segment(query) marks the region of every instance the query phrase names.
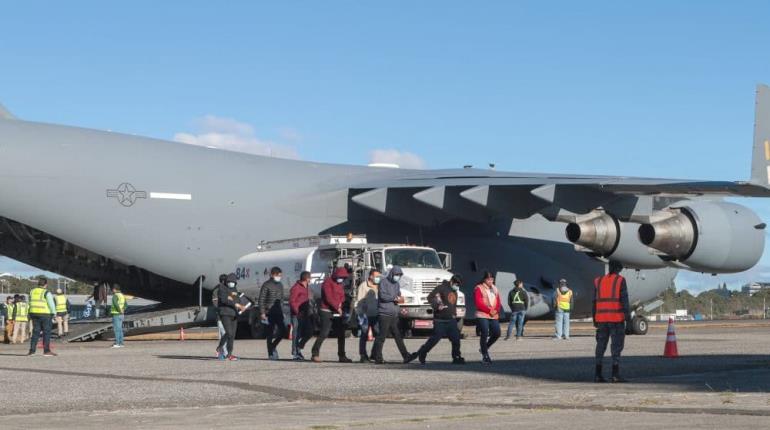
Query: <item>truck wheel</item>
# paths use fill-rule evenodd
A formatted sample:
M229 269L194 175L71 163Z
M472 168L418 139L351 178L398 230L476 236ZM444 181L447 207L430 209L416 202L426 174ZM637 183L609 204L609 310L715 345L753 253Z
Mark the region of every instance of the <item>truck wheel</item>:
M637 316L632 321L632 330L634 334L639 335L646 335L648 330L648 321L645 317Z

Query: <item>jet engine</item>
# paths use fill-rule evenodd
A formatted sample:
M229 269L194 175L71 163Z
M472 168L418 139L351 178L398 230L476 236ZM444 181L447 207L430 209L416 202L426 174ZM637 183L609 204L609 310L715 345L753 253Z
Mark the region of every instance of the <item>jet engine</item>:
M764 248L766 224L751 210L738 204L718 201L687 201L655 213L651 222L640 226L638 232L641 243L657 251L661 259L680 263L693 270L711 273L731 273L744 271L754 266L762 256Z
M566 234L569 241L597 256L616 260L622 262L626 267L638 269L652 269L666 267L666 263L657 256L652 254L648 248L640 243L637 238L637 224L621 222L613 216L601 211L596 211L589 216L567 225Z

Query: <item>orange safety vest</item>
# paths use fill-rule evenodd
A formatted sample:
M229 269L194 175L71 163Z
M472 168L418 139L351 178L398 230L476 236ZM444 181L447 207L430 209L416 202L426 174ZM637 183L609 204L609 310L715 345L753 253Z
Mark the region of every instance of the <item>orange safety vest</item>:
M625 321L625 315L621 301L620 296L621 285L624 278L617 274L612 273L604 276L597 277L594 282L596 289L595 321L598 323L619 323Z

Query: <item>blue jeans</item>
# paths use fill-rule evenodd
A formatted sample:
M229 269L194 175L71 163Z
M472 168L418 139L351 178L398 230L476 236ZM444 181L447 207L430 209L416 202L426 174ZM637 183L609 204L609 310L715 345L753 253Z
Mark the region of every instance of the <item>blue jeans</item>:
M515 325L516 329L516 338L523 336L523 328L526 311L518 311L516 312L512 312L511 317L507 331L506 337L509 338Z
M480 333L480 346L481 352L484 357L488 356L488 350L497 340L500 336L501 332L499 321L495 319L477 318L477 323Z
M570 312L557 309L555 313L555 337L559 339L563 337L568 340L570 336Z
M368 340L368 332L370 326L372 328L373 336L377 336L379 332L378 316L367 317L366 315L357 315L360 329L359 340L359 355L362 357L368 357L366 349L366 344Z
M33 332L31 337L30 352L35 353L41 330L43 331L43 339L44 353L50 352L50 341L52 322L52 317L45 315L42 316L30 315L33 328Z
M124 315L120 314L112 316L113 325L113 329L115 336L115 345L123 345L124 341L123 332L123 325Z
M295 356L303 349L308 341L312 337L313 331L312 321L308 318L303 316L300 317L296 316L292 316L291 321L293 333L292 344L292 355Z
M423 360L430 351L441 339L445 337L449 338L452 346L451 352L453 360L461 357L460 344L460 332L458 324L455 320L434 320L434 326L433 333L423 346L418 350L418 354Z

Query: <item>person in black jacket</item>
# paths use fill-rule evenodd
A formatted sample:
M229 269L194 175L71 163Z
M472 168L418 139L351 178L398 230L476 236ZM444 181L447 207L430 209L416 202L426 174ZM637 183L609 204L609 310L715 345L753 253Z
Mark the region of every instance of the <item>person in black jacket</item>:
M452 344L452 364L465 364L465 359L461 356L460 345L460 331L456 319L457 314L456 309L458 295L461 283L461 279L458 275L454 275L449 281L444 281L431 292L428 296L428 301L434 309L434 321L433 334L417 352L418 357L420 364L425 364L427 353L444 337L448 337Z
M282 276L282 270L278 267L272 267L270 273L271 278L262 284L259 295L259 305L261 321L268 321L265 329L268 355L270 360L278 360L277 346L283 338L285 333L286 328L282 306L283 300L284 287L281 282Z
M233 347L237 324L237 318L239 311L244 308L239 302L239 294L236 288L237 284L237 277L234 273L230 273L227 277L225 287L218 290L217 304L218 314L224 328L225 334L221 339L217 348L218 357L221 361L227 359L231 361L239 360L233 353ZM226 357L223 348L226 344L227 355Z
M526 312L529 306L529 300L527 291L523 287L523 282L518 279L514 283L514 288L508 293L508 303L511 310L511 316L506 336L504 340L508 340L510 338L513 328L516 327L515 340L519 340L523 335L524 319L525 321Z

